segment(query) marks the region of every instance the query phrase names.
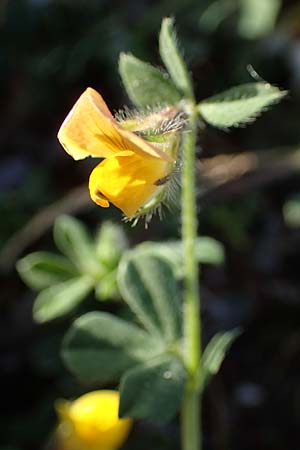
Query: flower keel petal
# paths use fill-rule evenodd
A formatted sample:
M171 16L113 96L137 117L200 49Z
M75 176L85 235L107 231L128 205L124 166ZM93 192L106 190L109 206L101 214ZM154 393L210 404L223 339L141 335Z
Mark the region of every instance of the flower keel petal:
M157 183L157 181L167 176L172 170L172 165L164 160L149 156L142 157L131 151L127 151L118 154L101 162L92 172L89 185L91 198L101 206L107 207L108 205L104 204L105 200L112 203L124 212L127 217L132 217L141 206L151 198L160 187Z

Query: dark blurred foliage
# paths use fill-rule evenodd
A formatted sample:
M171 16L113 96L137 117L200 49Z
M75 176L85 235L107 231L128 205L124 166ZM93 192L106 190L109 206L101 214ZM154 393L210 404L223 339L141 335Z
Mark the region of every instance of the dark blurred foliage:
M288 98L248 127L226 133L209 128L201 133L200 142L203 156L258 150L270 150L284 146L297 149L300 142L300 2L291 0L283 2L275 27L253 38L245 37L238 26L238 13L234 10L222 18L220 1L209 28L201 16L213 2L208 0L114 1L100 0L0 0L0 142L1 152L0 175L0 241L1 247L41 209L62 198L72 188L86 182L92 161L76 163L63 152L56 139L57 129L73 103L87 85L100 90L111 109L118 109L127 103L117 72L118 55L122 51L130 51L139 57L158 65L157 35L162 17L171 14L176 18L178 33L194 78L199 100L236 84L252 81L246 66L251 64L261 77L290 91ZM299 177L294 172L279 181L269 175L247 189L240 189L240 180L234 181L234 189L221 191L202 204L206 185L199 184L200 232L222 240L226 249L226 265L222 269L204 267L202 271L202 293L205 343L218 330L242 326L244 332L232 349L219 374L212 382L205 396L204 417L206 449L215 450L292 450L299 447L300 435L300 291L300 229L290 229L283 220L282 209L285 201L300 191ZM1 292L0 345L1 397L0 450L33 450L47 448L56 420L53 404L57 397L73 398L91 388L79 385L63 367L59 357L60 342L73 317L43 326L32 324L31 307L34 296L19 280L8 258L6 265L2 258L3 283ZM179 449L179 431L176 423L163 428L144 423L138 423L125 449ZM147 232L140 224L134 230L124 224L132 243L145 239L164 239L178 236L180 225L176 214L168 214L162 223L155 218ZM119 212L102 210L88 203L77 213L92 229L108 216L120 220ZM46 227L41 237L20 243L20 255L36 249L52 250L53 246L50 230ZM105 308L91 299L75 315L93 308ZM122 313L122 307L105 305L106 309Z

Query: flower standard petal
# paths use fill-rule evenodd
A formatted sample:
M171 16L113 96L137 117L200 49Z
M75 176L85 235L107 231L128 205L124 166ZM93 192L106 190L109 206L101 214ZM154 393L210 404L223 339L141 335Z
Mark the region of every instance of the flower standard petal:
M58 139L64 148L75 160L82 159L88 156L104 157L108 157L124 148L123 141L118 131L114 125L115 121L102 97L92 88L88 88L79 98L68 115L60 128L58 135Z
M168 175L173 167L165 160L149 156L141 156L131 151L125 151L104 160L94 169L90 177L89 185L91 198L98 204L105 207L109 205L103 204L105 200L112 203L124 212L127 217L132 217L141 206L153 196L160 187L159 181Z
M88 156L101 157L106 158L123 150L131 150L141 155L149 155L170 161L173 159L167 155L130 131L123 129L114 119L102 97L93 88L87 88L85 92L81 95L68 115L60 128L58 135L58 139L64 148L75 160L82 159Z

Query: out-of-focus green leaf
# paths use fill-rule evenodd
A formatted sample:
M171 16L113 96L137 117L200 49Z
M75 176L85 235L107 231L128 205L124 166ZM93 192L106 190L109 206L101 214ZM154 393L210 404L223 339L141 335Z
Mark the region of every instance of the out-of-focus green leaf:
M79 274L78 271L72 263L64 257L48 252L36 252L27 255L18 261L16 267L23 281L32 289L40 290L66 280Z
M283 216L286 224L291 227L300 227L300 198L293 198L286 201L283 206Z
M236 0L216 0L208 5L206 9L202 13L199 19L199 25L201 29L209 33L215 32L219 25L236 11L238 7Z
M150 64L142 61L130 54L121 53L119 63L119 72L126 91L131 101L138 107L144 108L176 103L180 100L181 96L169 78L167 74L154 67Z
M102 223L101 227L97 235L95 244L96 248L96 252L99 260L104 264L110 268L115 268L119 261L121 257L123 252L128 248L128 243L124 232L121 226L112 222L107 221Z
M185 97L193 98L193 93L192 84L188 70L178 47L174 29L174 20L170 18L165 18L162 22L159 38L159 47L160 55L175 85L179 91L183 93Z
M86 297L93 287L93 280L88 276L83 275L79 277L73 278L55 285L53 285L41 291L34 302L33 313L34 320L40 323L46 322L62 316L70 312Z
M270 105L279 101L286 95L286 91L282 91L276 87L264 82L258 82L256 83L249 83L234 87L222 93L205 100L198 104L198 109L201 115L206 122L216 127L223 128L240 125L254 120L258 115Z
M238 23L238 30L241 36L250 39L257 39L266 35L272 31L274 27L282 4L281 0L240 0L240 15Z
M144 242L136 247L136 251L140 251L149 254L158 256L167 260L172 266L175 272L176 278L181 278L183 275L183 259L182 242L178 240L163 242L148 241ZM224 263L224 249L221 243L210 237L202 236L204 237L198 237L195 243L195 247L196 257L199 263L214 264L218 265Z
M173 341L179 338L181 334L180 327L181 312L179 296L179 291L172 268L166 260L140 251L133 251L125 254L119 266L118 277L118 282L121 295L144 326L151 334L163 336L167 341Z
M95 294L97 298L101 301L111 300L112 299L117 299L115 298L120 296L119 295L117 280L117 270L113 270L106 275L102 277L100 281L98 283L95 288Z
M240 329L236 329L222 333L217 333L210 341L205 349L203 354L202 363L199 375L199 384L203 389L210 380L213 375L217 374L221 366L228 351L233 343L236 339L241 333Z
M158 359L141 364L125 373L121 380L120 389L121 400L120 401L120 417L127 417L147 419L155 422L164 423L172 419L180 407L184 391L186 378L186 373L180 361L174 357L166 355Z
M61 252L65 254L82 273L91 274L89 275L97 277L104 271L100 263L97 258L95 249L92 241L86 229L82 223L71 216L63 215L56 220L54 227L54 239L57 246Z
M85 315L76 320L66 335L63 346L62 354L64 361L69 369L80 379L90 383L114 381L126 370L139 362L158 355L163 350L161 342L155 339L147 333L138 327L114 316L107 313L93 312Z

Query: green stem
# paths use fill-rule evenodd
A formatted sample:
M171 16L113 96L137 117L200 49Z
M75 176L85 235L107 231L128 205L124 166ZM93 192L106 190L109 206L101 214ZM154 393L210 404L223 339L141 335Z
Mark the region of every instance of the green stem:
M197 234L196 186L195 177L195 149L197 129L197 115L192 105L189 115L189 126L183 137L183 158L182 181L182 232L185 281L184 314L184 341L185 345L184 352L185 363L189 376L181 413L182 427L182 450L201 450L201 428L200 405L201 399L197 387L196 376L198 372L201 358L201 328L199 287L198 276L198 265L195 252L195 245Z
M182 446L182 450L201 450L201 440L200 442L201 434L200 426L201 416L201 407L199 395L197 391L190 390L190 392L187 390L183 403L181 412Z

